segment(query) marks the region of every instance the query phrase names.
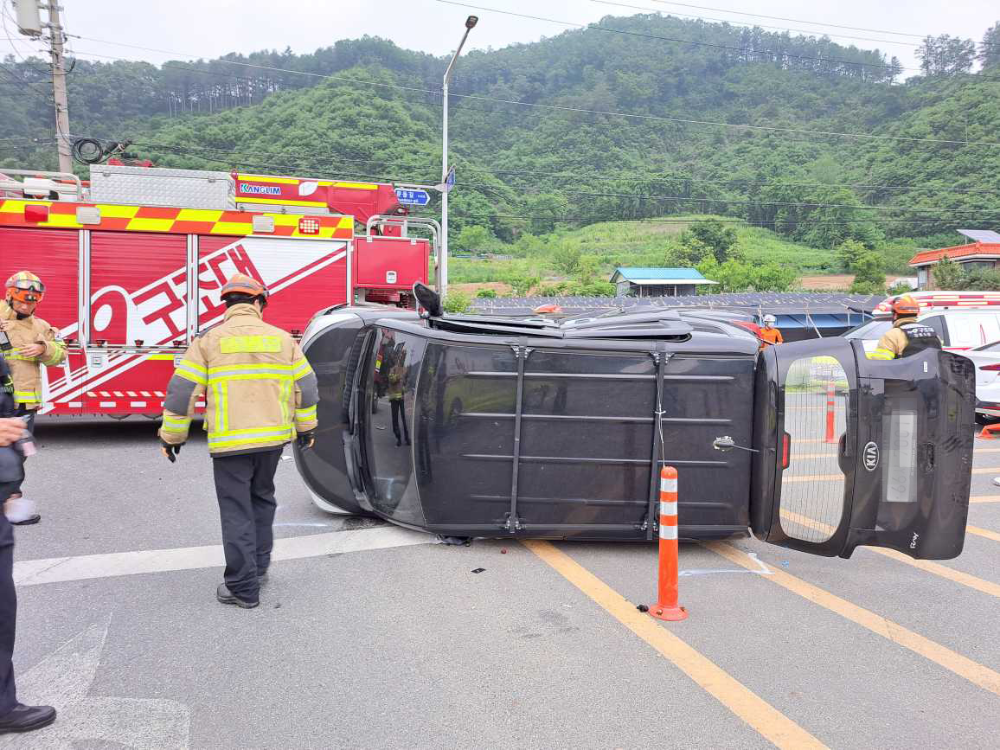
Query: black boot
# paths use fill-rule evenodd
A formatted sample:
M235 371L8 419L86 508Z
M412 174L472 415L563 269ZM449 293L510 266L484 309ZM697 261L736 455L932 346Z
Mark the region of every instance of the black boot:
M242 608L248 609L257 607L260 599L252 601L245 600L231 593L224 582L217 587L217 599L220 603L227 604L232 604Z
M20 704L10 712L0 718L0 734L28 732L36 730L52 724L56 717L56 710L49 706L28 706Z

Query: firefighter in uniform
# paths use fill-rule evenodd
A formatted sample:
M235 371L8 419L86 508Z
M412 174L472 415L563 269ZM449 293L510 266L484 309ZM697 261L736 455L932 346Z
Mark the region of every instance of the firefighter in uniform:
M217 586L218 601L244 608L256 607L273 546L274 478L284 445L295 437L301 449L312 447L317 420L318 386L316 376L297 343L287 332L263 322L262 315L269 294L263 284L247 275L235 274L224 286L220 295L227 307L224 322L200 334L188 349L169 383L160 435L162 453L173 463L188 435L195 402L205 394L206 410L204 420L220 512L225 561L224 583Z
M759 335L762 340L762 348L772 345L783 343L783 337L779 329L773 326L776 322L776 318L773 314L768 314L763 317L764 326L760 329Z
M919 313L919 305L911 295L902 295L892 302L893 316L893 327L881 337L875 350L867 355L868 359L881 360L890 360L911 355L928 348L942 349L942 343L935 330L929 326L918 323L916 318Z
M13 573L14 534L10 522L0 512L0 734L31 731L51 724L55 720L56 710L48 706L25 706L17 700L12 660L15 639L17 602ZM23 477L23 457L9 446L22 438L26 425L24 419L15 417L16 405L13 395L14 388L7 363L0 356L0 447L0 500L5 499L20 482Z
M20 271L6 281L6 299L0 303L0 329L8 336L13 349L3 354L10 364L14 387L14 397L17 404L17 413L27 424L29 431L33 431L35 414L41 405L41 366L51 367L61 364L65 359L65 347L55 328L33 314L44 296L45 286L36 275L27 271ZM40 519L35 502L23 497L20 482L14 487L5 507L6 516L13 525L36 524Z

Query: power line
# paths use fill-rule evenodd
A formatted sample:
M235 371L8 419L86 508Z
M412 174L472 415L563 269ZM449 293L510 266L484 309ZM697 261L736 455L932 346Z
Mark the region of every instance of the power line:
M855 211L883 211L906 212L917 214L931 214L942 217L972 214L980 216L985 212L981 209L952 209L914 208L880 205L858 205L842 203L795 201L765 201L749 199L734 199L688 196L641 194L572 190L565 190L556 194L595 197L607 197L637 201L650 201L697 202L701 204L725 204L742 205L752 208L774 207L783 208L837 208ZM326 167L319 168L306 164L292 166L256 163L247 165L257 169L285 171L303 169L315 172L324 172ZM416 182L419 178L407 177L389 177L367 173L339 173L340 177L357 177L385 182ZM244 152L207 149L196 149L202 152L227 155L246 155L254 152ZM202 155L203 160L232 166L235 160ZM478 183L466 183L466 187L478 190L496 190L497 186ZM160 148L171 149L183 155L188 149L182 146L171 146L161 145ZM883 217L869 217L863 219L881 221ZM512 188L508 184L500 187Z
M683 7L727 13L737 15L798 23L817 26L824 26L834 28L872 33L877 33L921 39L934 35L909 33L882 29L875 29L821 22L817 22L793 18L774 16L697 5L669 0L650 0L654 2L665 5Z
M790 133L807 137L836 137L860 140L951 145L994 148L1000 146L1000 142L925 138L874 134L854 133L826 130L814 130L733 123L613 111L596 110L535 102L530 102L478 95L451 92L450 97L556 111L624 118L629 120L666 122L689 125L700 125L772 133ZM261 69L371 86L411 91L428 94L441 95L441 89L431 89L392 83L378 82L338 75L324 74L223 60L219 62ZM236 77L231 74L178 66L171 62L164 62L163 67L175 67L206 75ZM77 53L133 62L123 58L82 51ZM184 54L122 44L124 46L168 54ZM118 43L88 38L92 41L114 44ZM450 0L436 0L440 2L450 2Z
M0 63L0 73L7 77L12 85L16 85L26 93L44 103L46 107L52 106L53 102L51 98L44 95L30 87L37 83L25 81L13 72L9 70Z
M736 178L728 180L701 178L684 175L651 175L644 177L637 177L597 172L589 174L581 173L550 172L534 170L516 170L488 169L470 166L465 166L462 171L482 172L490 174L533 175L546 176L563 179L593 179L604 178L610 181L637 182L645 183L660 182L691 182L712 184L739 189L772 186L838 188L875 191L930 191L948 193L973 194L981 193L991 195L1000 194L1000 189L932 187L924 185L888 185L853 183L806 182L777 180L765 181Z
M331 74L326 74L295 70L218 58L213 61L225 65L233 65L243 67L312 77L322 79L336 80L354 83L360 83L377 87L398 89L440 95L442 89L429 89L393 83L370 81ZM76 35L70 35L82 39L118 46L163 54L199 57L189 54L146 47ZM161 63L163 67L170 66L210 75L224 75L236 77L232 74L179 66L172 61ZM130 62L135 62L124 58L79 50L77 54L83 54L115 60Z
M5 37L16 57L20 59L21 63L36 71L37 69L30 60L20 53L15 43L30 44L29 41L10 36L11 33L7 26L7 20L16 23L14 18L9 15L5 0L0 0L0 27L2 27L4 33L9 36Z
M740 223L759 228L774 226L855 226L858 221L808 220L781 219L767 220L751 220L737 217L683 218L670 219L662 217L638 218L630 217L603 220L595 222L575 216L466 213L460 211L451 215L457 218L466 218L541 220L565 223L602 223L623 221L654 224L660 223L689 224L707 220L719 220L728 223ZM929 224L960 225L958 221L950 223L939 218L907 219L884 218L879 220L879 224L916 225ZM1000 213L989 214L993 221L1000 220ZM420 216L438 217L438 214L420 214Z
M762 206L830 207L871 210L909 210L915 212L927 212L935 209L908 209L904 207L884 206L872 206L817 202L813 203L797 202L762 201L750 199L736 199L667 195L608 192L563 190L562 193L568 195L583 195L595 197L612 197L636 200L663 200L742 204ZM277 154L273 152L258 152L198 147L176 146L139 141L133 141L134 145L146 146L154 150L158 148L183 153L195 152L244 157L251 156L267 158L275 156L302 159L317 158L318 154ZM409 176L403 178L391 178L386 181L401 182L416 181L420 179ZM485 188L498 187L479 183L466 183L468 187ZM365 160L357 160L363 163L379 163ZM433 168L437 165L429 164L427 168ZM507 184L501 187L512 187Z
M1000 211L964 210L948 210L936 216L918 219L887 217L864 217L849 221L780 219L766 220L753 220L745 218L722 217L726 220L756 225L781 227L815 225L853 225L861 221L869 221L879 224L946 224L948 217L958 213L975 213L981 217L985 215L1000 215ZM661 200L694 201L702 203L734 203L758 206L771 206L825 208L912 210L916 212L929 212L935 209L907 209L900 207L858 206L839 204L778 202L760 202L673 196L662 196L607 193L590 193L582 191L568 191L568 194L615 197L646 200ZM505 214L493 213L489 214L460 214L456 218L474 218L544 220L574 223L582 223L588 220L578 215L574 217L560 217L548 215ZM300 165L292 166L243 162L244 166L259 170L276 170L280 172L297 169ZM361 173L346 174L339 172L338 177L356 177L387 182L408 182L407 178L390 178ZM204 160L234 167L233 161L203 155ZM660 218L638 219L638 221L672 221L689 223L697 220L687 219L668 220ZM465 186L472 189L483 188L492 189L496 186L480 185L473 183ZM323 170L310 168L314 173L321 174ZM961 220L956 218L951 222L956 224ZM176 149L183 151L182 146Z
M735 189L765 186L867 189L872 191L887 190L933 191L995 195L1000 191L969 188L938 188L910 185L886 185L839 183L733 180L716 180L679 175L636 177L609 175L600 173L592 174L549 172L534 170L501 170L466 165L462 170L477 174L546 176L579 181L584 179L646 183L669 182L692 182L725 186ZM140 140L131 143L154 151L159 149L189 153L194 152L258 158L326 159L361 164L383 164L386 168L405 169L437 169L437 163L389 165L382 160L364 159L351 159L333 154L255 151L243 149L228 149L217 147L184 146ZM639 199L690 200L737 203L742 199L736 199L646 194L568 191L562 193ZM780 203L755 200L751 198L742 201L754 205L808 205L804 203ZM880 206L852 206L848 204L824 203L826 207L850 207L872 209ZM99 140L121 140L118 138L98 137ZM493 187L482 183L472 183L479 187ZM407 177L406 181L420 181L420 178ZM508 183L502 183L503 187L518 189ZM894 210L905 210L899 207L885 207Z
M765 54L814 62L827 63L833 62L848 65L885 69L918 70L914 68L905 68L884 63L869 63L847 60L840 58L807 56L785 51L765 50L714 43L681 39L646 33L613 28L599 24L583 24L482 6L473 5L455 0L436 0L437 2L487 12L585 29L589 29L631 36L654 39L663 41L728 50L744 54L748 53Z
M879 205L858 205L841 203L782 201L760 201L752 199L735 199L646 194L638 194L569 190L565 190L562 194L596 197L612 197L643 201L692 201L702 203L717 203L743 205L754 207L834 208L841 208L853 210L892 211L905 211L915 213L929 213L940 212L942 209L926 209ZM982 209L947 209L946 214L982 214Z
M913 47L919 47L923 45L913 42L899 41L830 33L813 30L758 24L751 25L746 22L732 21L731 19L717 18L680 13L673 11L665 11L608 0L589 0L594 3L655 13L663 17L678 17L725 23L746 29L759 28L793 32L800 34L815 36L821 34L827 37L857 40L877 43Z
M897 141L915 143L928 143L936 145L956 145L994 148L1000 146L1000 142L921 138L873 134L862 134L823 130L812 130L743 124L737 124L702 120L610 111L592 110L584 108L526 102L464 94L451 93L450 96L470 99L583 114L614 116L630 119L725 127L773 133L791 133L808 137L823 136L875 141Z

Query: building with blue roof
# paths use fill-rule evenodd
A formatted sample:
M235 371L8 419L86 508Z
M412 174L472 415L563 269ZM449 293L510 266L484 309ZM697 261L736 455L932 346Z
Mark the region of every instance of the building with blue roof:
M616 285L617 296L653 297L674 296L695 296L699 286L714 285L718 283L704 278L700 272L692 268L632 268L618 267L609 281Z

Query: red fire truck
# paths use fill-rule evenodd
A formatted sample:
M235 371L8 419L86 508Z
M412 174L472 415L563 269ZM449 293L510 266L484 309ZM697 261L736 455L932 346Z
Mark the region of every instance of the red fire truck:
M298 336L316 311L344 302L366 300L413 306L409 293L415 280L426 281L432 240L406 236L412 224L391 185L201 171L94 165L88 184L69 174L8 172L0 177L0 282L18 270L29 269L42 278L47 290L38 314L57 328L68 345L65 365L44 371L42 413L61 415L105 415L158 414L175 361L195 335L223 319L220 286L236 271L260 279L272 291L265 320Z

